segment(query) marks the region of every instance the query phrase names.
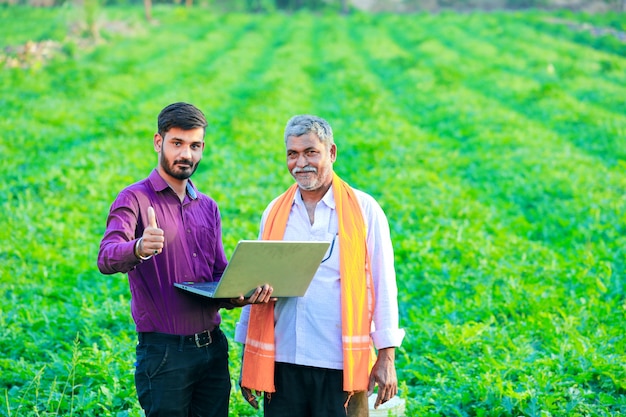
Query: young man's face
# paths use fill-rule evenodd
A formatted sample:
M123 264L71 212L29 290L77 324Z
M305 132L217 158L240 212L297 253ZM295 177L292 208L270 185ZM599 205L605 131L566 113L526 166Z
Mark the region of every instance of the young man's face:
M162 170L166 175L178 180L185 180L192 176L202 158L204 146L204 128L198 128L186 130L178 128L172 128L162 137L157 133L154 139L154 146L156 151L159 152L159 163Z
M330 184L332 181L333 170L332 165L336 158L336 147L334 143L329 149L321 142L315 133L310 132L300 136L289 136L286 143L287 159L287 165L290 172L302 190L307 191L314 191Z

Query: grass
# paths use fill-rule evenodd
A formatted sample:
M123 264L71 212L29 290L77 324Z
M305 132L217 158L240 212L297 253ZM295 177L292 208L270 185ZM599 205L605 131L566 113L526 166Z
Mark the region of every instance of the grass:
M159 25L144 25L140 8L100 9L101 43L92 44L70 33L82 16L80 9L0 8L2 47L52 39L63 45L53 60L26 68L0 68L1 141L0 224L0 416L96 415L139 416L133 378L135 334L129 312L129 293L125 276L100 276L94 263L109 206L120 188L146 176L157 162L150 143L159 109L176 100L191 101L205 111L209 122L205 158L194 178L198 187L216 199L222 211L226 251L230 253L239 239L256 237L261 212L268 202L291 183L284 164L282 129L290 115L307 112L321 115L332 123L339 149L335 170L353 185L376 196L389 217L396 255L401 321L408 334L397 355L397 368L408 416L612 416L626 415L625 269L626 191L626 58L623 44L551 22L557 18L617 29L623 15L589 15L555 12L390 15L218 14L204 8L187 9L159 5L153 10ZM230 403L232 416L261 415L247 406L234 388ZM223 312L225 332L231 337L239 311ZM239 346L231 342L233 387L239 370Z

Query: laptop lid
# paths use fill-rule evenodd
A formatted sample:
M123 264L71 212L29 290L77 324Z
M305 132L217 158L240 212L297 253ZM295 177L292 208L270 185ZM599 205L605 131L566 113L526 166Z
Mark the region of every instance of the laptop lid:
M296 297L304 295L330 245L328 241L291 241L259 240L240 240L237 245L219 283L192 283L186 282L173 284L178 288L211 298L236 298L241 295L248 296L258 287L267 283L273 287L272 297Z

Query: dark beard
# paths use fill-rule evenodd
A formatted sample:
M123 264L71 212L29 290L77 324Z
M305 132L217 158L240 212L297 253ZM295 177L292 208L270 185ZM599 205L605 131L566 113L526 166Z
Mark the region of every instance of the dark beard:
M184 180L190 178L195 172L199 164L199 162L194 165L190 165L186 170L180 170L175 171L172 166L182 162L191 164L190 161L179 160L175 161L171 165L168 160L162 160L161 165L164 171L170 176L179 180Z

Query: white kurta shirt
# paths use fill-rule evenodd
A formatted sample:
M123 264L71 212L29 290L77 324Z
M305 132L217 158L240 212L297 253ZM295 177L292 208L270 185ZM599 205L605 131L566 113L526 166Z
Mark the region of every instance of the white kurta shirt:
M339 255L338 220L332 186L315 208L314 224L310 225L310 220L299 190L296 192L284 235L284 240L307 240L332 242L304 297L298 297L279 299L276 303L274 315L275 323L276 361L332 369L343 369L341 310L341 295ZM375 303L371 336L376 349L401 345L405 330L399 328L398 317L397 292L393 250L387 219L379 204L370 196L360 191L355 190L364 218L367 230L367 246L370 259L375 290ZM242 310L235 334L235 341L245 344L250 309L247 305ZM261 223L261 236L270 208L275 204L276 198L264 211Z

